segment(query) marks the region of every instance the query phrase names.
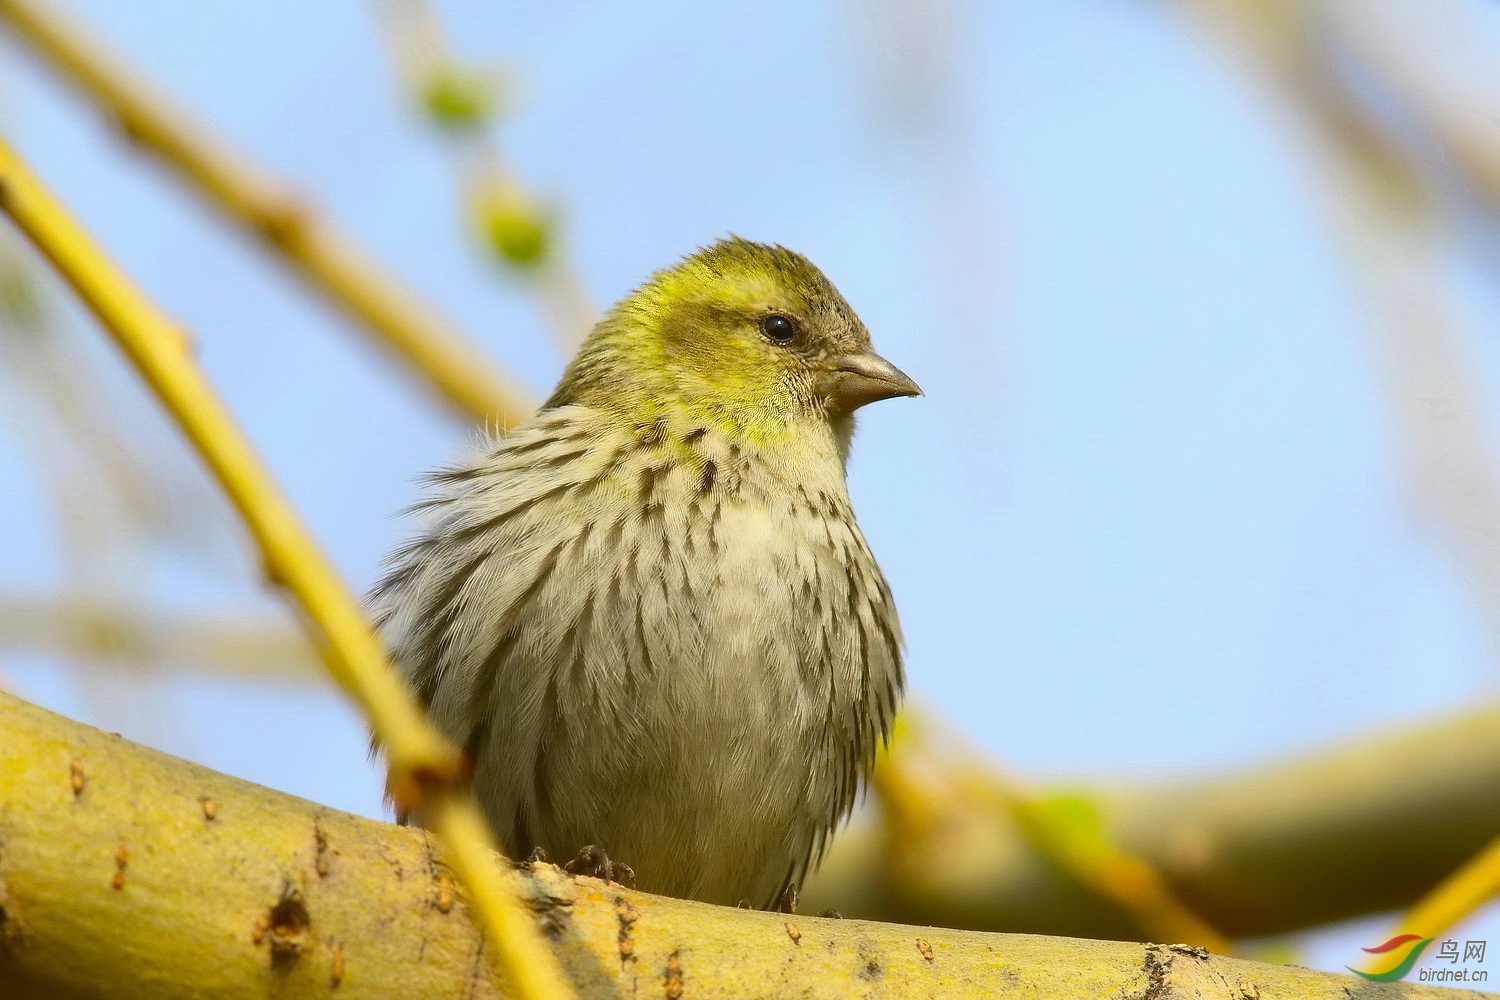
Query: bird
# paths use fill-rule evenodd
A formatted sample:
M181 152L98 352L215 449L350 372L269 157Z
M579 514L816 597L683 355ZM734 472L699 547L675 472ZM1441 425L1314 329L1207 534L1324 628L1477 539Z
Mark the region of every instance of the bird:
M845 478L856 409L878 400L923 394L914 380L874 352L866 326L826 276L804 256L783 247L729 236L655 273L598 321L539 412L427 477L418 530L391 554L369 601L386 648L436 725L466 752L473 791L509 858L579 857L569 868L607 877L626 861L642 891L714 903L785 909L855 803L894 721L904 686L903 641L890 588L855 520Z

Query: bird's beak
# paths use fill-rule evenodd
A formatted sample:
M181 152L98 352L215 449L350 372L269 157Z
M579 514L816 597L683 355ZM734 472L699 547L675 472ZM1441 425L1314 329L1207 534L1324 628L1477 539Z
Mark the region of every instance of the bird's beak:
M849 413L869 403L893 397L922 395L922 391L912 379L885 359L873 353L848 354L837 359L820 380L819 387L832 409L838 412Z

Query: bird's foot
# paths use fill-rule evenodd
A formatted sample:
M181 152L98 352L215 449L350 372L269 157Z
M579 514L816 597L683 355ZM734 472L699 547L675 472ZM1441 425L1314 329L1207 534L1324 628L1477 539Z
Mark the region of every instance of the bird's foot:
M795 914L798 900L798 890L795 882L789 882L785 888L779 900L777 908L780 912L787 914Z
M625 863L611 860L603 849L595 845L590 845L582 848L577 857L563 866L564 870L575 875L584 875L601 879L607 882L615 882L631 889L635 888L635 876L632 868Z
M619 884L630 889L636 889L636 879L632 867L623 862L611 861L609 865L609 873L608 880Z

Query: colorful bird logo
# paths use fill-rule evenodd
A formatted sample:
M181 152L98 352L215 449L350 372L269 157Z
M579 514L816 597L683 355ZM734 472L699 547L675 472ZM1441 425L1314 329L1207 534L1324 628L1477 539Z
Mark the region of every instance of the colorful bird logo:
M1414 933L1405 933L1391 938L1379 946L1361 949L1370 954L1386 954L1396 952L1404 946L1409 946L1404 957L1393 967L1385 971L1377 973L1368 973L1346 966L1349 970L1366 979L1378 982L1390 982L1400 980L1410 972L1425 948L1434 938L1424 938Z

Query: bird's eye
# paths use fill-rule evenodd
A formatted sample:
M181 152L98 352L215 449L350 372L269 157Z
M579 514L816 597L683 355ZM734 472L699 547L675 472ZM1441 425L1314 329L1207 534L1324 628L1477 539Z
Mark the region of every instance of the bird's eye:
M776 343L783 344L790 342L796 334L796 325L790 317L777 313L773 313L762 318L760 322L760 329L766 337Z

